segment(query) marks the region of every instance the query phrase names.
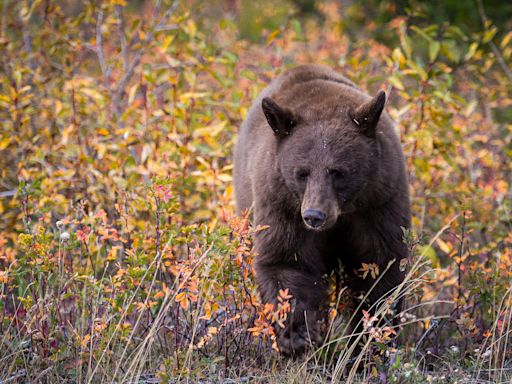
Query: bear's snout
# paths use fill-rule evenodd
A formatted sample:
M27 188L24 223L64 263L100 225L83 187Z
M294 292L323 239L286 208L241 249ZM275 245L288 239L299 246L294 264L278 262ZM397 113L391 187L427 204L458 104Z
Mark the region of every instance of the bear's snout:
M318 229L319 228L325 223L326 219L326 214L323 212L319 210L315 209L307 209L303 214L303 219L307 226L308 226L314 229Z

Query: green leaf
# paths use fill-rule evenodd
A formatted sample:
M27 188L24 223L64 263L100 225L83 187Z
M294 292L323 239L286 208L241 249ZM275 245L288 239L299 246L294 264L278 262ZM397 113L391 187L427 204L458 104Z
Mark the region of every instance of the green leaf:
M433 247L426 245L419 247L420 255L424 256L430 260L431 262L433 267L438 267L439 265L439 260L436 252Z
M394 86L396 88L403 91L404 90L404 86L400 79L399 79L397 75L391 75L388 80L390 84Z
M412 56L411 39L410 41L409 35L408 37L405 33L403 34L402 34L400 38L401 42L401 45L403 49L403 51L408 59L410 59Z
M433 41L432 37L427 34L424 30L419 28L415 26L412 26L409 28L429 42Z
M296 19L294 19L290 22L292 26L297 37L297 38L301 39L302 37L302 28L300 22Z
M431 63L435 61L439 53L441 44L437 41L431 40L428 45L429 55L429 60Z
M225 53L224 51L224 56L232 63L236 63L238 61L238 57L234 54L232 52L226 51Z

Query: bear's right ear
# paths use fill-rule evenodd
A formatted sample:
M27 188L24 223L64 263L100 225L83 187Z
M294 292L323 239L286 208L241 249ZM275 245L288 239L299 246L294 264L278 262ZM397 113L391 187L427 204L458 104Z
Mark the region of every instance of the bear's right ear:
M290 110L281 107L271 99L266 96L262 101L262 109L268 123L274 132L276 136L281 137L281 138L289 135L294 127L297 123L297 119Z
M386 95L383 91L379 91L377 95L370 100L357 107L354 112L350 111L349 114L354 123L358 126L361 132L367 136L375 138L377 125L386 101Z

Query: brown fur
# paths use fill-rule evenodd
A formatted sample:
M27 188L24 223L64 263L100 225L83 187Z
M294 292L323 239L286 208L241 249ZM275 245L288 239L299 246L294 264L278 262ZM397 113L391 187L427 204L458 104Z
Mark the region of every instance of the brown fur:
M253 104L241 128L235 150L234 182L238 213L253 206L255 224L270 226L255 236L254 247L256 252L255 267L258 286L264 302L275 303L279 289L289 288L295 303L293 315L286 328L278 334L278 343L283 353L290 354L303 351L312 339L314 343L321 341L320 321L322 305L326 302L328 286L324 276L337 268L340 260L348 277L346 283L353 292L366 292L375 281L368 277L363 280L356 272L363 263L377 263L383 272L391 260L397 260L369 296L369 306L403 281L404 275L399 269L399 261L409 255L401 229L410 227L410 207L406 172L400 143L391 121L383 109L386 95L382 92L372 99L344 77L325 67L314 65L305 65L286 71L272 82ZM311 215L320 215L316 225Z

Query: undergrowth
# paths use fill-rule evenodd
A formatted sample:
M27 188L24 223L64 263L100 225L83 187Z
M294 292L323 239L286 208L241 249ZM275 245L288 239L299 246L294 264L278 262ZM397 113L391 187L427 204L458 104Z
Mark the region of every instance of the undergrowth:
M386 26L398 43L390 47L373 40L370 28L361 30L359 39L349 38L342 27L349 13L334 2L321 3L322 19L296 19L292 8L278 29L262 31L259 43L238 39L239 27L231 18L208 18L179 2L132 3L117 0L97 2L3 1L0 46L0 215L0 382L212 382L384 382L391 383L510 382L512 375L512 303L511 158L512 152L511 79L512 33L498 30L486 18L480 32L467 35L454 25L431 25L417 15L395 17ZM290 296L283 290L279 309L260 304L253 278L251 240L255 231L248 217L234 216L231 176L231 153L237 130L254 97L285 67L308 62L324 63L340 71L370 93L383 88L390 98L386 107L400 132L409 170L413 210L413 229L403 235L411 250L407 279L391 296L405 296L406 310L390 323L391 300L380 301L373 314L345 311L343 288L333 290L325 344L296 360L279 357L271 323L286 319ZM349 344L344 331L352 315L362 319L364 332ZM361 265L361 273L384 275L371 265Z

